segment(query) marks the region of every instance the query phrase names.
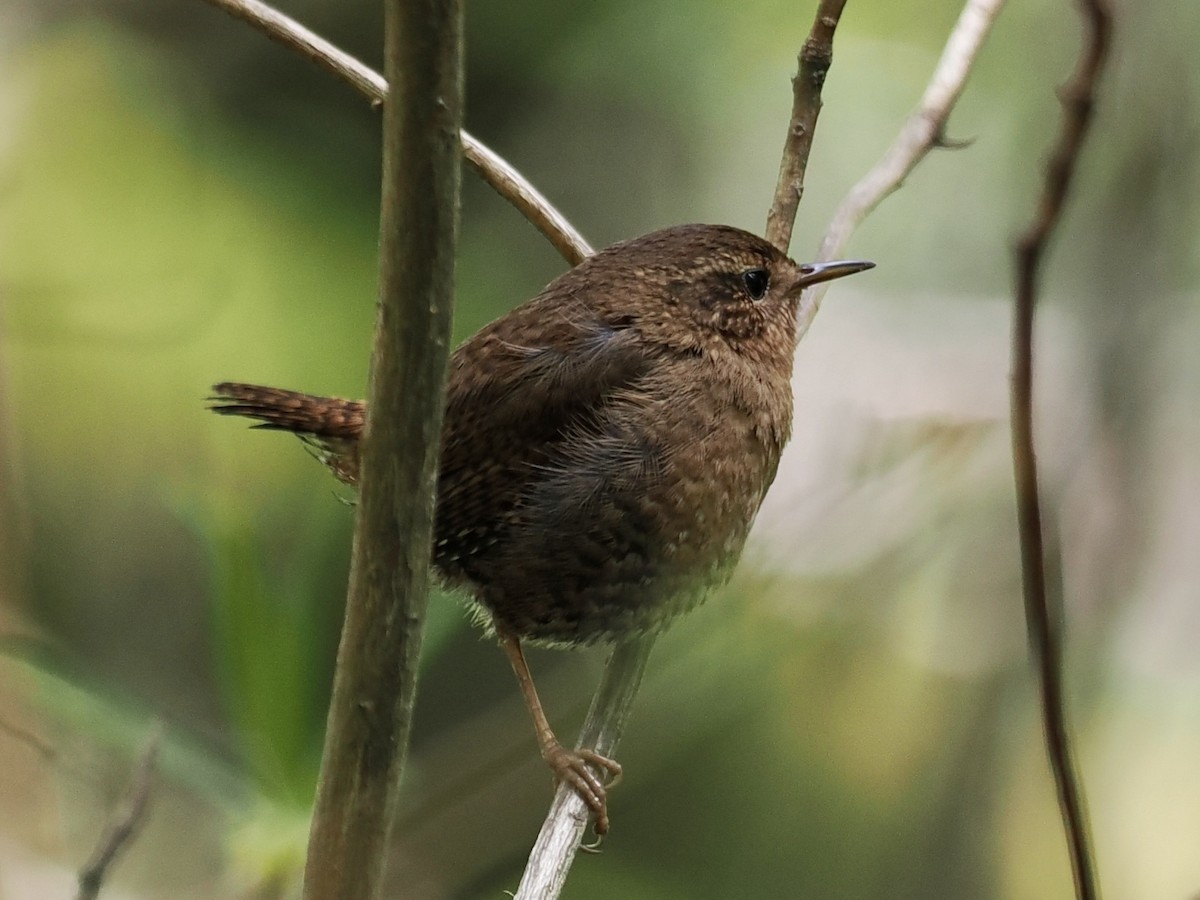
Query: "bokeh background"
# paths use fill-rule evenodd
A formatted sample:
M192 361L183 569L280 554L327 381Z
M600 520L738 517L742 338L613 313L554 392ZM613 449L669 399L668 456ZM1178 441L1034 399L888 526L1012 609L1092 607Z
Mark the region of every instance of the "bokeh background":
M107 897L295 897L346 575L352 514L345 495L296 443L206 413L207 386L231 378L356 397L364 392L375 286L379 120L358 94L198 0L10 0L0 8L0 879L0 898L64 897L125 791L139 749L159 722L164 732L157 787L145 829L111 876ZM968 148L935 153L856 235L849 252L877 260L878 270L835 286L797 356L795 437L734 582L660 641L620 754L628 776L612 800L614 828L601 856L578 861L567 898L1045 898L1069 896L1070 880L1024 642L1007 427L1010 238L1029 218L1079 28L1071 3L1025 0L1003 14L949 128ZM1200 70L1194 61L1200 4L1119 2L1117 44L1073 201L1053 248L1038 326L1038 439L1068 635L1069 698L1107 897L1183 899L1200 891ZM468 128L520 167L597 246L680 221L715 221L761 230L777 170L797 51L811 21L813 3L704 0L468 3ZM396 833L391 897L499 897L514 886L551 792L505 658L471 627L457 598L433 597L413 744ZM919 97L959 6L947 0L850 3L841 27L792 254L810 256L839 198L881 153ZM465 173L455 332L461 337L535 292L564 265L530 226L469 172ZM595 651L532 656L552 719L566 736L579 725L605 656ZM293 0L284 9L370 64L380 64L379 4Z

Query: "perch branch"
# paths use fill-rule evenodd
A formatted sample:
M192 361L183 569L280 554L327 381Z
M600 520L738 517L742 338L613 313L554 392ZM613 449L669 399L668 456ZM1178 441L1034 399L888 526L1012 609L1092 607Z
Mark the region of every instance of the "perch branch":
M113 817L87 863L78 876L79 888L76 900L94 900L98 895L109 868L134 837L144 818L153 784L152 778L161 740L161 728L156 727L148 739L139 757L124 805Z
M546 819L531 852L527 866L514 900L551 900L558 897L586 828L588 817L587 806L575 790L565 784L559 786ZM647 636L617 646L606 666L602 680L579 736L578 747L589 747L610 758L614 755L638 690L655 637Z
M205 0L210 4L251 25L273 40L305 57L347 83L368 98L374 107L382 106L388 92L388 84L383 76L292 19L259 0ZM507 200L545 236L570 265L576 265L592 253L592 248L557 209L510 164L464 130L461 134L463 156L488 184Z
M399 86L384 106L378 313L373 347L350 578L306 863L303 895L306 900L376 897L383 879L388 843L412 721L420 643L427 601L436 464L444 407L444 388L450 343L461 168L462 64L462 0L389 0L385 4L385 64L390 82Z
M1099 896L1082 787L1074 761L1063 696L1063 637L1060 624L1051 612L1047 595L1046 560L1033 433L1033 327L1040 265L1049 240L1058 222L1077 168L1080 152L1092 119L1098 80L1106 58L1111 29L1111 14L1104 0L1086 0L1080 3L1084 33L1083 43L1074 73L1060 93L1063 108L1059 134L1051 152L1033 220L1014 246L1015 284L1011 403L1013 454L1027 634L1040 689L1044 739L1055 781L1072 868L1077 899L1090 900Z
M943 143L946 123L963 90L993 23L1005 4L1005 0L967 0L946 43L939 61L919 103L879 162L853 186L836 211L818 252L817 261L833 260L844 251L854 230L888 196L900 187L906 178L933 148ZM803 337L830 285L826 282L807 289L801 299L797 333Z
M783 252L787 253L799 204L803 195L805 175L816 124L822 104L821 94L827 73L832 63L833 39L846 0L821 0L812 28L799 53L797 74L793 79L793 106L784 147L774 199L768 213L765 238Z

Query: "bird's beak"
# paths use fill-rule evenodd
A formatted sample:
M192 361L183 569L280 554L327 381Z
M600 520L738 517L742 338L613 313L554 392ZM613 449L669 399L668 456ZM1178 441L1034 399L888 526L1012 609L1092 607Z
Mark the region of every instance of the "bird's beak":
M795 288L802 289L820 283L829 281L874 268L875 264L869 261L855 260L843 260L818 263L799 264L801 275Z

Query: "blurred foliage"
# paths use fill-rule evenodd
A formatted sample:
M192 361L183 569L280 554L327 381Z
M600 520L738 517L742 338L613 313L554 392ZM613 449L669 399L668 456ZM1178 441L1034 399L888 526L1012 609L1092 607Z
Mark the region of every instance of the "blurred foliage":
M0 664L0 897L67 895L154 719L167 727L153 816L114 877L135 897L288 896L296 891L344 590L352 515L346 497L294 441L244 430L203 410L207 385L227 377L342 395L362 395L373 315L378 167L376 114L350 89L200 2L29 0L0 8L4 79L0 88L0 618L7 652ZM601 857L579 860L566 897L1065 897L1070 884L1024 651L1006 430L1008 240L1029 215L1077 37L1070 5L1041 0L1007 9L949 126L970 148L934 154L858 233L851 252L877 260L878 272L836 290L797 356L797 432L736 580L659 644L621 755L629 776L613 798L614 830ZM1052 255L1039 329L1039 446L1064 578L1072 705L1108 895L1185 897L1199 888L1200 604L1194 552L1200 532L1200 305L1200 77L1190 39L1200 27L1200 5L1167 0L1150 17L1123 3L1115 58L1073 203ZM761 227L776 175L793 69L812 11L781 0L610 0L582 5L539 0L468 8L468 127L522 169L597 246L681 220ZM414 740L396 835L395 896L493 897L513 888L550 793L507 662L471 625L459 597L433 599ZM958 3L849 4L839 37L793 252L805 256L843 193L881 153L921 93ZM471 174L465 178L456 331L462 337L538 290L563 264L535 231ZM565 735L579 723L604 659L599 652L531 655L551 717ZM378 5L295 0L288 12L376 66L380 55Z

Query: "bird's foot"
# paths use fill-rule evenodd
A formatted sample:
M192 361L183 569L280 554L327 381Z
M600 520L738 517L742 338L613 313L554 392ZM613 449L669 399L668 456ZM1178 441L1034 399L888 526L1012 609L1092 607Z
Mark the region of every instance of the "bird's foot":
M618 784L622 775L622 767L616 761L587 748L569 750L556 742L544 748L542 755L559 781L568 783L588 807L594 819L594 830L599 840L609 831L609 819L607 811L607 791ZM600 845L598 840L594 845L585 845L583 849L594 850Z

